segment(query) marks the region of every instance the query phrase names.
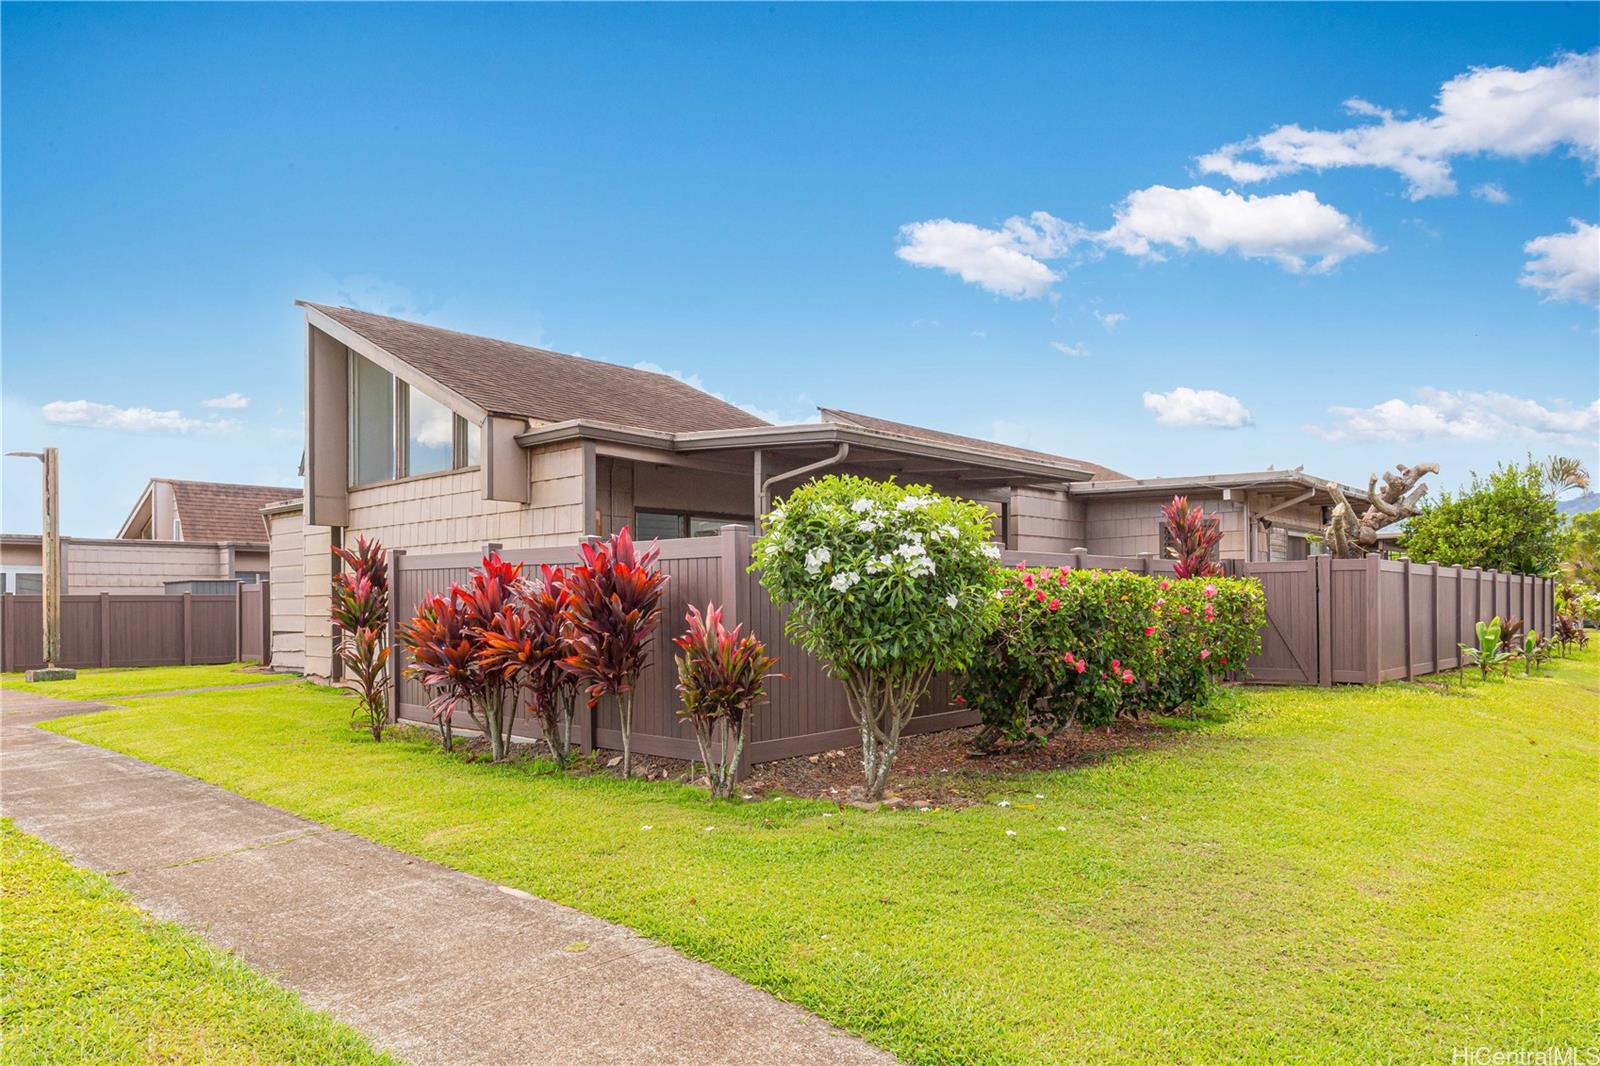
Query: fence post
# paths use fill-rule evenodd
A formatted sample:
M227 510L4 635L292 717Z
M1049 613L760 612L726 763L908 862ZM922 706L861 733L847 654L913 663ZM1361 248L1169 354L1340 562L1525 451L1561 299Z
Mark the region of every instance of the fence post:
M1429 628L1432 652L1429 673L1436 673L1440 671L1442 658L1440 646L1441 630L1439 620L1440 588L1439 565L1438 560L1429 560L1427 564L1429 570L1431 585L1431 608Z
M398 646L398 613L402 608L409 613L412 607L408 605L403 606L399 598L405 549L389 549L387 562L389 594L389 607L386 628L386 638L390 652L387 677L389 693L387 722L398 723L398 713L402 692L402 653Z
M1380 635L1382 616L1380 597L1381 557L1378 553L1368 553L1364 575L1365 655L1365 671L1367 684L1377 684L1381 675L1380 647Z
M1318 669L1317 684L1323 687L1330 687L1333 683L1332 644L1332 556L1324 554L1317 556L1311 561L1317 608L1318 658Z
M183 654L183 665L187 666L192 665L193 657L192 624L192 593L183 593L181 599Z
M233 653L229 661L240 662L244 661L243 632L243 623L245 604L244 585L236 579L234 583L235 607L233 614Z
M269 667L272 661L271 590L271 578L259 582L261 605L261 653L260 666Z
M99 634L99 664L102 668L111 666L111 640L110 597L108 593L102 592L99 596L98 608Z
M1412 607L1412 562L1408 555L1401 555L1403 570L1402 622L1404 633L1403 645L1405 658L1404 669L1405 679L1409 682L1414 680L1413 614Z
M13 671L15 659L13 643L14 623L14 594L6 590L0 597L0 673Z

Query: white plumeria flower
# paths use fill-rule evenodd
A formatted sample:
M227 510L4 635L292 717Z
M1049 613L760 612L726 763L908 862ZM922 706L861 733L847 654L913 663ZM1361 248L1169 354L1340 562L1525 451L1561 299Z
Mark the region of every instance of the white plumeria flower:
M641 826L641 831L649 831L653 829L652 825L647 824Z
M1012 806L1009 800L1002 800L997 802L997 806L1004 808Z
M873 501L867 498L859 498L852 504L852 510L858 514L862 514L873 509L874 505Z
M704 830L706 832L710 832L714 830L716 826L706 826Z
M809 551L806 556L805 563L805 568L809 574L815 575L819 574L823 566L831 560L831 550L825 546L820 546Z
M945 600L947 607L953 609L959 606L959 598L957 594L952 593L947 596Z
M830 584L833 590L841 592L846 591L861 580L859 575L852 571L843 571L833 576Z
M1004 834L1009 837L1014 837L1018 834L1013 830L1007 829Z
M991 559L998 560L1001 556L1001 551L998 547L991 543L985 543L982 547L983 553Z
M879 527L879 524L870 519L863 519L856 523L856 528L859 532L868 533L876 531Z

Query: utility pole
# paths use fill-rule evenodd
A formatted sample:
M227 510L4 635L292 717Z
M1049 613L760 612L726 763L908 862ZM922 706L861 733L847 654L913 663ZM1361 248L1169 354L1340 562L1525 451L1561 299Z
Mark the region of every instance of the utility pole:
M60 638L61 611L58 450L54 447L46 447L43 452L8 452L10 456L36 458L43 464L43 523L41 537L42 600L41 604L43 668L26 671L26 680L31 682L75 679L76 670L56 665L61 655Z

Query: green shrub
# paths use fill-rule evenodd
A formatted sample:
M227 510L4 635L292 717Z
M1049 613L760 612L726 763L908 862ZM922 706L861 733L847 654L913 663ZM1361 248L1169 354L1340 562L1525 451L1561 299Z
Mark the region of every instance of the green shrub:
M1232 670L1241 670L1248 659L1260 651L1262 631L1266 623L1264 590L1258 580L1247 578L1157 579L1155 647L1152 651L1157 665L1149 672L1138 698L1143 707L1164 713L1199 705L1208 698L1218 678Z
M763 519L763 536L755 543L753 568L771 597L789 608L787 632L845 685L848 704L861 732L867 795L877 797L885 787L902 729L937 672L965 670L991 628L998 607L994 595L998 549L989 543L992 513L982 505L938 495L924 486L905 486L853 476L829 476L800 486Z
M1168 711L1203 701L1219 676L1240 666L1260 648L1260 631L1265 622L1264 593L1256 580L1226 578L1160 579L1130 572L1043 568L1007 572L999 593L1000 617L983 650L958 683L959 698L982 715L985 728L979 743L1046 738L1077 722L1087 727L1109 724L1116 716L1146 709Z

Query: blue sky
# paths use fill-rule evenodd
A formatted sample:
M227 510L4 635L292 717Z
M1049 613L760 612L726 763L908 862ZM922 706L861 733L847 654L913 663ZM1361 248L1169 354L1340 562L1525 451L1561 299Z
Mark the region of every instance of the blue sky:
M343 303L628 364L655 363L775 419L804 419L821 403L1050 450L1147 476L1295 465L1353 482L1394 461L1439 460L1447 486L1501 458L1558 450L1596 460L1597 345L1596 6L551 7L3 5L3 440L6 448L61 447L66 532L109 536L149 475L293 484L300 447L302 329L294 298ZM4 465L3 528L37 529L37 468L13 458Z

